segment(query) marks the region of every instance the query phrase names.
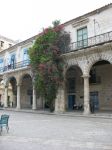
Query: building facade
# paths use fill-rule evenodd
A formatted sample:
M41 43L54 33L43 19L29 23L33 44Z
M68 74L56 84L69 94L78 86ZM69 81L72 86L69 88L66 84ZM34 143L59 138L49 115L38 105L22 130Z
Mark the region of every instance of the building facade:
M8 38L4 37L5 36L0 35L0 51L4 51L3 50L8 48L16 44L17 44L17 42Z
M9 48L14 45L18 43L17 42L5 37L0 35L0 51L2 54L2 50L3 51L8 48ZM0 83L0 106L3 106L4 92L4 86L3 79ZM13 102L11 101L9 101L11 98L12 100L13 93L12 92L12 88L10 84L9 85L8 91L10 92L8 92L8 106L12 106ZM2 70L1 69L3 69L4 65L6 62L4 56L3 58L1 54L0 58L0 73Z
M76 18L65 23L64 24L64 30L70 33L71 43L69 47L64 50L61 56L65 61L64 72L64 79L63 86L59 88L55 102L55 112L64 112L68 110L81 110L86 114L90 114L90 107L91 101L94 106L94 111L112 110L112 49L112 3L84 15ZM4 104L4 107L8 107L8 91L9 82L11 86L13 95L12 98L13 105L12 106L18 109L22 108L43 109L44 107L44 100L38 97L38 93L36 91L33 83L34 79L32 71L30 66L30 62L28 54L28 50L33 44L37 36L35 36L27 40L19 43L15 45L0 52L0 60L2 59L0 66L1 66L0 73L1 80L3 80L4 86L4 96L3 100Z

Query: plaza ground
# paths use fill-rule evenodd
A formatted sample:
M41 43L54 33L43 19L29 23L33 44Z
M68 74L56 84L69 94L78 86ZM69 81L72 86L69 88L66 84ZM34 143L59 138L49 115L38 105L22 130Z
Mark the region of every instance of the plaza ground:
M4 129L2 134L0 137L0 150L112 150L112 118L110 117L89 117L68 115L50 115L35 113L19 112L0 110L0 115L3 114L8 114L10 115L9 124L10 129L8 134L7 134L5 129Z

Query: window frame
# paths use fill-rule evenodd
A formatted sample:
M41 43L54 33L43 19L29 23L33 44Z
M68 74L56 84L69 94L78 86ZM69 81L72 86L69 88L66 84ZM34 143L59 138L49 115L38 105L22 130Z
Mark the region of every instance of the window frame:
M81 48L89 46L88 45L88 30L87 26L83 26L85 27L82 27L78 29L77 30L77 48ZM80 35L82 39L83 40L78 40L79 37L78 34L79 31L82 31L82 34ZM86 29L86 32L87 38L84 39L84 35L85 35L83 32L84 29ZM85 43L86 40L86 45Z

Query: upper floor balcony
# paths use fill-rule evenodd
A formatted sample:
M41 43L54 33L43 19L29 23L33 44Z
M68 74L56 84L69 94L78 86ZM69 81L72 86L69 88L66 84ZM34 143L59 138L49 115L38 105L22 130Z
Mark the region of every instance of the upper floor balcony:
M63 52L61 53L67 53L79 50L88 48L96 46L107 43L112 42L112 31L102 34L92 37L79 41L71 43L69 47L68 48L64 48ZM30 64L30 60L28 59L17 63L13 63L3 67L0 67L0 74L6 73L7 72L11 72L15 70L22 69L23 69L27 68Z
M17 63L13 63L3 67L0 67L0 74L7 73L5 72L10 72L16 70L28 67L30 64L30 60L28 59Z
M68 48L64 48L66 49L61 53L67 53L82 49L86 49L87 48L96 46L107 43L112 41L112 31L98 35L88 38L75 42L71 43L69 47Z

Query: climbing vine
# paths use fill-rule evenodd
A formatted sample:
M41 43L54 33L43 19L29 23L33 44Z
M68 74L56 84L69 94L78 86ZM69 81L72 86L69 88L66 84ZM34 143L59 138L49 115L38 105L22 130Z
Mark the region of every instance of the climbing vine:
M58 88L62 83L63 81L63 66L64 62L60 56L62 52L68 48L69 47L70 39L70 35L67 33L63 31L63 25L59 25L59 21L54 21L53 24L54 26L43 30L43 32L39 35L34 44L29 50L29 52L31 63L32 69L35 76L35 84L38 94L39 95L45 99L49 105L50 108L53 109L54 100L55 100Z

